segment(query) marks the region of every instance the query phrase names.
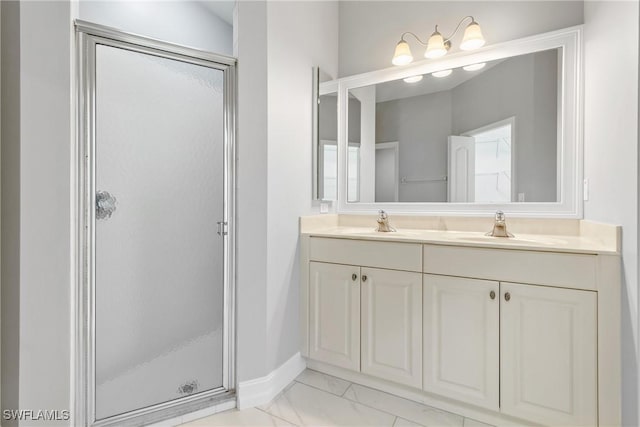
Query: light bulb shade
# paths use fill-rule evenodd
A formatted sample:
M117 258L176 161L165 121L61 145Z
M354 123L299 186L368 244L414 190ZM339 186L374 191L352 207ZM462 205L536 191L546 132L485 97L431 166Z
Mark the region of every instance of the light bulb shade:
M447 69L445 70L437 71L432 73L432 76L440 78L449 76L450 75L451 75L453 70L451 69Z
M469 65L463 67L464 70L469 71L474 71L479 70L485 67L486 65L486 63L478 63Z
M436 30L430 37L427 43L427 48L424 55L426 59L427 58L432 59L440 57L446 54L447 50L443 36Z
M460 48L462 50L471 50L476 49L481 47L485 44L485 40L482 34L481 29L478 23L474 21L472 21L465 30L462 42L461 41Z
M392 64L398 66L403 65L407 65L413 61L413 57L411 53L410 48L407 42L401 39L396 46L394 54L392 61Z
M404 82L409 83L415 83L420 81L423 79L423 75L414 75L416 76L411 76L403 79Z

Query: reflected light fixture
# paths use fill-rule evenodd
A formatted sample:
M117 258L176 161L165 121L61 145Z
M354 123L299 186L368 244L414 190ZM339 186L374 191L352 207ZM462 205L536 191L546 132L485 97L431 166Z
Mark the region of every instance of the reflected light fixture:
M453 70L451 69L447 69L445 70L437 71L432 73L432 76L440 78L449 76L450 75L451 75Z
M426 46L426 50L424 54L424 58L433 59L443 56L451 49L451 40L457 33L465 21L470 20L470 22L465 29L462 41L460 45L460 50L471 50L479 48L486 44L479 25L472 16L465 16L458 24L452 35L446 38L438 31L438 25L435 26L435 30L431 35L426 43L421 40L417 35L411 32L406 32L402 34L399 42L397 43L392 61L392 65L407 65L413 61L413 57L411 53L409 45L404 37L411 34L421 45Z
M465 71L476 71L481 69L485 67L486 63L477 63L475 64L471 64L466 66L462 66Z
M411 76L403 79L404 82L409 83L415 83L420 81L423 79L423 75L414 75L416 76Z

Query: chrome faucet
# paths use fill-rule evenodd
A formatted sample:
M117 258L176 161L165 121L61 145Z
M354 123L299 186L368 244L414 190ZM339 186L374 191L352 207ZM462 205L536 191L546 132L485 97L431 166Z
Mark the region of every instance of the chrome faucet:
M376 230L378 232L396 232L396 229L390 226L388 221L388 217L387 213L383 210L379 210L379 216L377 220L378 226Z
M485 233L485 235L495 237L514 237L514 235L508 232L506 224L505 215L502 211L497 211L495 215L495 219L494 224L492 231Z

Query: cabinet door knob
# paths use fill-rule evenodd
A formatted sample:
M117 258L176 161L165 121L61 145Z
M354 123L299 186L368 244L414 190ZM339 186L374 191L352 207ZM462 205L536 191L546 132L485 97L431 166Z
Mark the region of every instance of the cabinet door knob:
M491 290L493 291L490 291L490 296L491 300L494 300L496 296L496 295L495 291Z
M357 280L357 274L353 273L352 276L352 280L355 281Z
M510 301L511 297L510 293L508 292L506 292L504 296L504 297L506 301Z
M365 275L362 276L362 281L365 282L366 282L367 278L367 276Z

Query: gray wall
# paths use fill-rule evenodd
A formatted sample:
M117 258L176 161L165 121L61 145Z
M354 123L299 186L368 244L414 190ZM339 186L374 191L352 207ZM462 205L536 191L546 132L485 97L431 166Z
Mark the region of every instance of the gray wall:
M515 115L516 132L513 147L515 158L515 181L516 193L525 192L525 202L545 202L556 201L557 163L557 50L552 50L508 59L458 86L452 90L452 131L455 136Z
M390 67L395 46L403 32L412 31L425 40L438 23L441 32L448 34L453 31L461 18L468 15L473 15L481 26L487 43L493 44L583 23L583 1L340 1L339 32L340 36L339 77ZM425 49L413 40L408 39L415 59L421 58ZM459 34L454 38L451 52L457 51L462 36Z
M327 101L320 103L319 112L320 121L319 122L319 136L320 140L324 140L337 141L337 96L322 96L322 99ZM354 98L349 98L348 117L349 142L360 142L361 126L361 105L360 101Z
M324 140L337 141L337 96L329 95L322 95L319 107L319 139ZM349 109L351 111L351 104Z
M377 103L376 108L376 143L399 141L399 177L418 178L442 176L447 174L447 138L451 133L452 125L451 116L452 100L451 91L444 91L431 94ZM421 182L400 184L399 193L399 201L404 202L445 202L447 198L447 187L445 181L437 182Z
M362 123L362 119L361 115L362 105L358 99L354 98L349 98L348 115L348 137L349 142L360 143L361 139Z

